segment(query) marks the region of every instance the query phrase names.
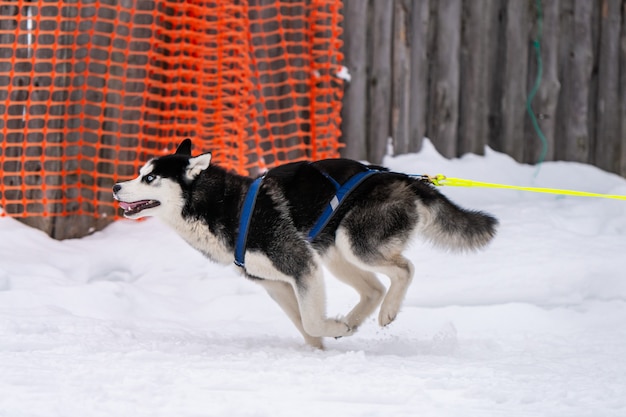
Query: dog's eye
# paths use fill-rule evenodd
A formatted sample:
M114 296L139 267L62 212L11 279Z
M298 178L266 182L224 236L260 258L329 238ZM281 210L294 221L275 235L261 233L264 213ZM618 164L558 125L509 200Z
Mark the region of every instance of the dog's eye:
M156 176L152 174L149 174L143 177L143 181L147 184L149 184L153 182L157 177Z

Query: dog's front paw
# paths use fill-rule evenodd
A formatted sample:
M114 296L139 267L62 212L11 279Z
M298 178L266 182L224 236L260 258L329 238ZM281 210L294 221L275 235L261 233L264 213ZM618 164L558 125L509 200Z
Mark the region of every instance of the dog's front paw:
M387 311L387 309L382 309L381 307L381 310L379 314L379 324L382 328L388 325L395 320L398 312L397 310Z
M306 333L314 337L335 337L335 338L347 336L352 334L352 329L347 323L342 320L334 319L323 319L322 321L318 321L306 323L303 323Z
M353 334L355 329L342 319L334 319L335 322L340 333L334 336L337 340L338 339L342 337L349 336Z
M356 327L351 326L351 325L342 318L343 319L335 319L335 320L339 325L340 328L344 328L342 334L337 335L336 334L335 339L339 339L346 336L350 336L354 334L356 330Z
M313 337L305 334L304 337L306 343L310 346L317 349L324 350L323 338L319 337Z
M348 336L352 334L352 330L350 326L344 321L340 319L326 319L326 335L330 337L338 338Z

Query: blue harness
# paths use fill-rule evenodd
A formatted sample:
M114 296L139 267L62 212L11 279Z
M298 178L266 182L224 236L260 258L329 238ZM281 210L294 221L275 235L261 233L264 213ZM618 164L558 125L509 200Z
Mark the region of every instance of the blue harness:
M250 226L251 217L256 201L256 199L263 177L258 177L251 185L247 193L242 210L240 219L239 230L235 248L235 266L244 267L244 257L246 246L249 224Z
M374 174L381 171L369 169L353 176L342 185L326 173L320 170L320 172L336 187L336 194L330 201L328 205L309 232L307 239L311 241L316 238L328 223L338 208L348 195L362 183L365 179ZM260 186L264 177L259 177L253 182L248 191L245 199L241 214L239 226L239 232L236 243L235 250L235 264L240 267L244 267L244 259L248 230Z

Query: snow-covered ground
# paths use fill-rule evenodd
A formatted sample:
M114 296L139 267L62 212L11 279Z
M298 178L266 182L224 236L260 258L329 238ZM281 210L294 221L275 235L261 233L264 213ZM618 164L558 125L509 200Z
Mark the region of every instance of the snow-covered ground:
M120 221L85 239L58 242L9 218L0 218L0 416L127 417L154 416L182 417L193 416L382 416L592 416L626 416L626 202L484 189L442 188L444 193L466 207L490 211L502 221L498 237L484 253L464 255L443 253L417 241L407 253L416 266L416 276L398 320L384 330L378 327L373 316L353 337L327 341L326 352L306 347L294 327L259 286L238 276L234 268L212 265L156 220L140 222ZM522 165L490 150L485 157L471 155L452 161L440 157L428 142L420 154L387 159L385 164L398 171L435 174L509 184L563 188L626 195L626 180L585 165L569 163L545 163L535 178L536 168ZM357 300L353 291L328 276L329 316L345 314Z

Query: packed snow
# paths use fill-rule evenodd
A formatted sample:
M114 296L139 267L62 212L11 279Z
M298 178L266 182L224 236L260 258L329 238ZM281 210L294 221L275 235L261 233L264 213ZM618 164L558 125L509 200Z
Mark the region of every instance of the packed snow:
M498 236L486 250L475 254L450 254L416 241L407 253L416 267L416 275L398 319L387 328L379 328L374 315L351 337L327 340L325 352L306 347L298 332L260 286L241 277L235 268L213 265L155 219L138 222L122 220L86 238L59 242L8 217L0 218L0 417L46 416L81 417L300 416L483 416L626 416L626 201L571 197L502 190L446 187L440 190L462 206L494 213L501 221ZM577 163L549 162L538 168L519 164L508 157L488 149L485 156L468 155L456 160L443 159L427 141L419 154L387 158L384 164L397 171L421 174L437 174L505 184L559 188L626 195L626 179ZM356 302L356 293L327 274L329 316L346 314Z

